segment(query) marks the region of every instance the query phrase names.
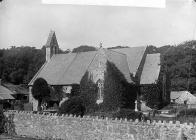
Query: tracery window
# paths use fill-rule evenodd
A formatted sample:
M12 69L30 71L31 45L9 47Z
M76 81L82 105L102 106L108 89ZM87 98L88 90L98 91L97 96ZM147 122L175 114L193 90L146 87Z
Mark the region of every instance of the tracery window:
M103 81L99 79L97 82L98 91L98 95L97 98L98 96L97 100L97 104L99 104L103 102L103 88L104 84L103 86Z

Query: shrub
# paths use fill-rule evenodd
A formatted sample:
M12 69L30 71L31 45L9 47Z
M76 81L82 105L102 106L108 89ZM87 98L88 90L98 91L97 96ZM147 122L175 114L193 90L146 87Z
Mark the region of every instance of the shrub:
M85 108L82 101L79 97L73 97L67 100L68 101L63 102L59 109L59 113L62 114L72 114L77 116L81 115L79 116L83 116L85 112Z
M144 115L140 112L135 112L134 110L126 109L121 109L121 110L113 114L113 118L118 118L118 119L122 118L125 119L125 118L134 120L137 119L141 120L143 116Z
M4 132L5 118L4 113L3 115L3 111L0 111L0 134Z
M178 117L191 116L196 116L196 109L183 109L178 112Z
M135 112L134 110L128 109L123 108L123 109L118 110L120 111L110 112L98 112L90 113L89 115L93 116L97 116L101 118L105 118L106 117L115 119L116 118L121 119L119 118L125 119L125 118L129 120L131 119L134 120L136 119L143 120L141 119L146 120L151 120L145 116L140 112Z

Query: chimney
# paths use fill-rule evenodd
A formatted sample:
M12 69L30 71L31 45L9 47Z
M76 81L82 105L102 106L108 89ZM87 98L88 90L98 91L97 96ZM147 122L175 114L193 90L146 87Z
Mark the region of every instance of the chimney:
M49 61L52 56L56 54L58 54L59 50L59 48L55 33L55 32L51 30L48 37L45 47L46 47L46 61Z

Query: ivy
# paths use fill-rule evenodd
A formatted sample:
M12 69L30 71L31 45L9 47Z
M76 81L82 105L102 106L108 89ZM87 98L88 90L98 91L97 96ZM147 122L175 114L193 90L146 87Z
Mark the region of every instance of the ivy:
M136 98L136 96L137 88L133 85L129 84L126 80L124 76L118 69L114 64L108 61L106 64L106 71L104 75L104 79L103 98L103 103L100 104L96 104L96 100L98 99L98 88L96 84L92 81L90 77L89 72L86 72L82 79L80 83L80 98L84 101L84 105L86 109L87 113L91 113L99 111L101 112L114 111L120 108L134 108L134 102Z

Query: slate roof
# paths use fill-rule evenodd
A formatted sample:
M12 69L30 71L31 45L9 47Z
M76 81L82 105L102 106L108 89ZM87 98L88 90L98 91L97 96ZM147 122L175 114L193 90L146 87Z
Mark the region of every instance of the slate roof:
M108 62L109 61L115 64L115 65L118 69L124 76L124 77L127 81L129 83L133 83L132 79L130 78L130 74L127 60L127 56L124 54L111 50L109 50L105 49L106 54L108 58Z
M134 77L137 71L141 61L143 57L146 50L146 47L131 47L129 48L124 48L116 49L112 49L112 50L125 54L127 56L127 60L129 68L130 73L133 74Z
M154 54L147 54L143 69L141 76L140 83L141 84L156 84L157 81L159 76L160 70L160 54L158 53Z
M88 69L89 66L93 60L93 59L98 51L92 51L88 52L75 53L61 54L57 54L53 56L52 57L49 61L45 63L42 67L30 82L29 85L33 85L33 83L38 77L42 77L43 78L51 85L63 85L80 84L80 81L82 77ZM136 74L137 71L142 59L145 55L146 47L132 47L132 48L110 49L104 49L106 55L108 60L109 61L113 62L118 69L122 72L126 80L130 83L134 83L130 77L130 73L135 74ZM160 70L160 54L148 54L146 58L145 62L141 76L141 79L140 84L150 84L155 83L158 78Z
M54 55L49 62L46 63L34 77L30 82L29 85L33 85L33 83L38 77L42 77L43 78L51 85L65 85L76 84L80 84L80 81L87 70L93 59L98 51L89 51L91 52L72 53L66 54L62 54ZM104 49L105 52L109 61L114 63L117 68L122 72L125 77L125 78L129 83L133 83L133 82L130 77L129 72L128 64L126 60L126 55L125 55L121 53L110 50Z
M28 95L29 93L28 89L23 87L24 86L19 85L15 85L10 83L4 83L3 85L12 92L12 96L14 94L19 94Z
M1 85L0 86L0 99L4 100L5 99L14 99L14 97L10 94L13 94L13 92L12 92L8 89L5 87Z
M89 65L96 53L96 51L90 51L92 52L73 53L64 54L60 54L52 56L51 60L44 65L42 69L38 72L30 82L29 85L32 85L35 80L39 77L41 77L45 79L50 85L62 85L79 84L82 77L85 73Z

